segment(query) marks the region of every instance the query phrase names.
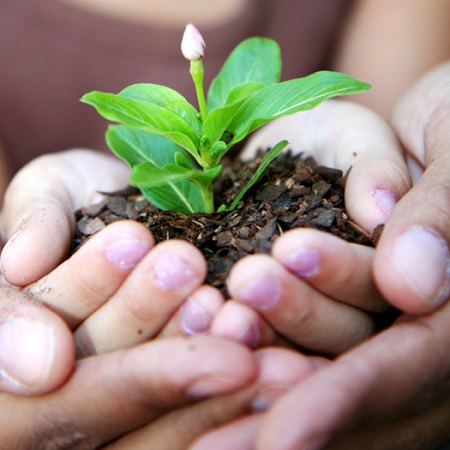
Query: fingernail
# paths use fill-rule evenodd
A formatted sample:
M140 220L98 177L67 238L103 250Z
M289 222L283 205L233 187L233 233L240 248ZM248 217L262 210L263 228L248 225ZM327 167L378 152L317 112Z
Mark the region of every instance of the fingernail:
M372 193L372 197L376 206L377 206L380 211L385 219L389 217L398 200L395 194L387 188L383 187L377 187Z
M242 290L238 294L238 299L255 308L261 310L266 310L275 305L281 297L281 289L277 281L272 274L266 274L255 282Z
M196 381L186 390L186 394L189 398L194 399L198 399L213 395L217 395L219 394L228 392L235 389L241 385L241 383L238 383L230 379L219 377L221 376L209 376Z
M180 309L181 324L183 329L186 333L191 335L195 335L207 332L210 328L211 322L211 317L205 309L199 305L196 301L189 297L185 303L184 303Z
M289 255L288 259L284 263L285 266L289 271L302 278L311 277L317 274L319 270L320 264L320 253L313 249L304 248Z
M239 339L239 342L247 346L252 349L254 349L258 347L260 340L260 330L258 325L256 324L252 324L244 331Z
M262 389L255 398L252 403L252 410L255 412L261 412L266 411L278 398L290 391L290 387L286 386L269 386Z
M135 267L149 251L149 247L141 241L129 234L123 233L120 237L109 244L106 249L106 256L108 260L123 269L129 269Z
M158 256L153 269L156 282L162 290L170 291L189 288L196 285L198 281L198 276L192 267L186 262L181 259L177 254L171 252L167 252Z
M53 329L39 322L26 318L8 317L4 322L0 324L0 373L3 378L16 385L31 388L35 388L43 385L48 379L55 356L55 340Z
M432 230L422 227L412 227L397 238L391 250L391 256L394 263L400 272L405 278L410 287L428 304L438 305L447 299L450 293L450 260L449 251L445 241L441 238Z

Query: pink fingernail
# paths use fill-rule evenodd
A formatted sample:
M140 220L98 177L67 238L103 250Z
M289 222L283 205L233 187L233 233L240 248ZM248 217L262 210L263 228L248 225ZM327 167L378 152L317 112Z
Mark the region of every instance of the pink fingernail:
M304 278L313 276L317 274L319 270L320 264L320 253L313 249L305 248L291 254L285 262L284 264L288 270L300 277Z
M182 306L180 309L181 323L183 330L187 333L191 335L195 335L207 332L209 330L211 323L211 317L204 308L203 308L196 302L193 299L189 298Z
M123 233L120 237L108 245L106 249L106 256L108 260L123 269L129 269L135 267L149 251L149 247L133 236Z
M186 394L188 398L195 399L200 399L212 395L216 395L228 392L235 389L241 385L241 384L232 379L223 378L219 376L210 375L196 381L187 389Z
M239 342L253 349L257 348L260 342L260 330L258 325L256 324L251 324L244 332L239 339Z
M261 390L252 403L252 410L255 412L263 412L267 410L275 401L285 394L291 390L291 386L278 386L274 385L272 386L267 386Z
M377 187L372 193L372 197L376 205L383 215L386 220L389 217L398 200L395 194L387 188L383 187Z
M171 252L167 252L158 256L153 269L156 282L161 289L169 291L189 288L195 286L198 282L198 276L193 268L186 262L181 259L177 254Z
M266 310L275 305L279 300L281 296L281 288L278 282L272 274L267 274L242 290L238 294L238 299L257 309Z

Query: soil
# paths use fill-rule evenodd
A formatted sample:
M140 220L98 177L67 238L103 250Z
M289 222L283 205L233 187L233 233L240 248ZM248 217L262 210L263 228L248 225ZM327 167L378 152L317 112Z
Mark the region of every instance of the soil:
M374 247L382 230L380 226L370 236L347 217L344 200L345 175L339 170L317 165L314 160L287 152L278 156L269 166L261 178L244 197L235 210L213 214L198 213L188 216L168 211L161 211L148 202L137 190L130 188L124 191L104 194L104 200L98 204L76 211L77 231L73 247L74 251L87 239L110 223L117 220L130 219L142 222L152 231L157 242L167 239L177 238L184 239L196 245L205 256L208 264L208 274L206 282L221 289L226 294L225 280L231 268L240 258L253 253L268 253L275 239L289 229L301 227L310 227L331 233L347 241ZM254 173L262 157L262 151L254 160L244 163L238 159L228 162L224 161L224 168L214 187L217 204L230 204L237 194Z

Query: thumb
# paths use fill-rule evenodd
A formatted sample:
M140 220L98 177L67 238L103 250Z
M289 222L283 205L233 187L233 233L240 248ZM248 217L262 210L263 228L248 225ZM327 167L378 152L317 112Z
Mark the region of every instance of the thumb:
M26 286L47 274L67 256L75 223L74 211L81 206L88 205L97 199L98 191L109 191L123 188L127 183L128 170L122 162L117 159L88 150L72 150L64 152L42 156L36 159L23 168L13 179L6 193L1 219L4 239L8 241L3 249L1 257L1 269L3 277L10 283L17 286Z
M450 256L449 252L450 232L450 119L448 112L450 108L450 62L437 68L421 80L401 101L393 117L393 124L410 158L415 159L415 167L420 167L423 172L414 188L405 195L394 209L387 223L375 254L374 267L374 275L381 292L392 304L406 312L414 314L427 313L437 308L447 300L450 294Z
M75 353L71 331L57 315L30 300L24 293L16 289L1 285L0 290L0 391L18 394L35 395L46 393L55 390L68 378L74 368Z

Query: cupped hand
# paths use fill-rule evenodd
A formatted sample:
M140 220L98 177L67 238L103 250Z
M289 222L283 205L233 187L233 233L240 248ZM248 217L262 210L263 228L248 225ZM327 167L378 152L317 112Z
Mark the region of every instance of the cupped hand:
M171 411L160 418L125 436L106 447L108 449L135 450L151 448L155 450L165 450L169 448L175 450L184 450L199 437L218 426L229 423L249 413L256 416L277 398L290 389L296 384L329 363L325 359L314 357L307 357L297 352L279 348L265 348L254 352L258 370L256 379L249 386L242 389L237 392L212 398ZM224 448L220 442L219 447L213 446L207 448L221 448L234 449L233 440L227 440Z
M126 181L127 171L120 161L91 151L75 150L39 158L31 163L18 174L9 187L2 216L5 237L9 239L2 252L2 275L6 281L19 287L14 291L34 301L45 305L64 319L74 333L78 356L109 351L126 346L130 346L160 335L167 336L185 334L185 330L199 327L206 332L213 315L223 302L223 297L217 290L202 285L206 271L205 261L199 251L187 243L173 240L156 246L152 235L145 226L133 221L119 221L108 226L90 239L67 260L68 249L71 242L75 208L94 202L98 191L120 189ZM39 389L51 390L61 383L58 372ZM192 305L198 305L203 315L201 322ZM178 309L188 299L186 307L177 314ZM14 354L10 353L3 358L14 358ZM18 377L27 375L16 373Z
M26 286L46 275L67 257L73 237L75 222L74 211L80 207L89 205L99 199L99 192L106 192L121 189L127 185L128 169L119 159L92 151L79 149L42 156L35 159L18 172L11 182L5 194L4 203L1 215L1 229L2 240L7 243L2 250L1 265L2 276L9 283L16 286Z
M90 238L79 250L50 273L24 289L32 297L58 313L73 330L79 356L100 353L136 344L155 337L164 331L166 335L181 334L182 329L176 330L172 322L179 322L172 318L180 307L189 298L191 302L202 293L202 284L206 275L206 263L199 250L184 241L172 240L155 245L152 236L145 226L133 221L117 221ZM212 298L207 303L221 302L222 298L218 292L210 288Z
M388 300L406 312L390 327L335 360L332 364L308 378L274 404L264 416L247 418L224 427L204 437L191 449L218 448L229 440L236 450L262 449L283 450L302 448L356 449L361 448L387 448L434 449L450 437L448 422L450 407L449 393L450 365L448 349L450 305L444 301L448 298L449 257L448 250L448 191L449 155L448 151L449 122L448 115L450 76L450 65L446 64L432 72L405 96L396 112L393 122L403 144L415 162L412 166L417 183L392 210L374 257L374 272L379 287ZM407 313L424 313L429 315L414 317Z
M201 437L190 449L195 450L232 448L236 450L277 450L308 449L358 450L362 448L434 450L450 436L449 426L450 398L450 357L448 353L450 308L448 304L435 313L425 316L412 318L402 317L395 324L303 379L293 388L267 404L267 412L257 415L247 415L235 422L223 425Z
M254 382L258 374L258 364L254 356L244 347L226 340L210 337L183 338L179 337L147 342L129 349L119 350L84 358L77 363L76 369L72 376L61 388L50 394L30 397L0 393L0 406L3 413L0 419L0 436L2 447L10 449L45 448L72 449L76 448L95 449L155 421L169 412L212 396L220 396L246 387ZM173 430L166 429L168 442L177 438ZM180 445L172 448L184 448Z
M240 303L239 308L228 302L216 316L212 328L214 334L250 341L248 333L253 333L252 340L264 345L281 336L296 344L313 351L330 354L339 354L371 335L376 329L373 313L385 312L389 307L379 294L372 275L374 249L346 242L336 237L317 230L297 229L286 233L275 241L271 256L254 255L243 259L233 269L227 282L231 297ZM249 157L253 149L270 146L283 137L289 139L292 149L314 156L318 163L348 171L345 193L346 207L353 220L370 233L377 225L385 223L397 201L412 185L402 150L391 128L380 117L363 107L349 102L329 101L306 113L300 113L274 122L255 136L244 153L244 157ZM241 305L246 305L260 314L251 313ZM232 307L234 311L234 324L228 312ZM268 333L266 323L277 332Z
M244 159L251 158L258 148L267 148L284 139L288 140L293 151L314 157L319 164L339 169L346 173L350 170L346 181L345 198L347 212L351 218L370 234L377 225L385 223L396 203L409 189L412 183L410 174L405 162L404 153L392 128L376 114L364 107L352 102L340 100L330 100L309 111L305 111L273 121L255 134L242 153Z
M417 181L413 189L404 196L394 210L386 225L377 250L374 263L374 275L380 290L389 301L399 308L412 314L421 314L430 312L441 306L450 296L450 175L450 63L446 63L433 70L411 89L400 102L394 114L393 124L407 152L411 168Z

